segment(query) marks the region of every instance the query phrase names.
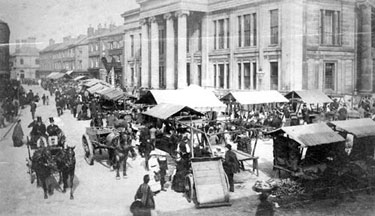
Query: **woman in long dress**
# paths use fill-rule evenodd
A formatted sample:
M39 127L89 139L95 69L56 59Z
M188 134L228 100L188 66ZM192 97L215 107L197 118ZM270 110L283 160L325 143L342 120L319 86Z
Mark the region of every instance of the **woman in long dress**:
M13 135L12 134L13 143L15 147L19 147L23 145L23 140L22 142L24 134L20 123L22 121L19 119L16 124L14 128Z

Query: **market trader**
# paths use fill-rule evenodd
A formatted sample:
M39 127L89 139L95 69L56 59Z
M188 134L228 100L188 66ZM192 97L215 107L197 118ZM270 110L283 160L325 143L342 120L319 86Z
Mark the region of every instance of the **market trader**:
M225 154L225 160L223 164L224 170L228 177L230 188L230 192L234 192L234 180L233 178L235 173L239 172L240 163L239 162L236 155L231 149L232 148L230 144L226 144L228 145L224 146L228 149L226 153Z

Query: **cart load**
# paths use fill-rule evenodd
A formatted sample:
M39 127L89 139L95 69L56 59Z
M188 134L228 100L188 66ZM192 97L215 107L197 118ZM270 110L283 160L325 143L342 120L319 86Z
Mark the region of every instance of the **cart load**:
M222 163L221 158L192 158L191 163L192 173L186 176L186 190L188 197L192 198L198 208L204 207L225 206L230 205L229 200L228 180L224 171Z

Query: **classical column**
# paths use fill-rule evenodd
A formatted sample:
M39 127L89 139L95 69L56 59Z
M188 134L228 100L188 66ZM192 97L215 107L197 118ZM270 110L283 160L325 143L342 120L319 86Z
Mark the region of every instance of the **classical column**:
M142 33L141 46L142 46L141 50L142 54L141 58L142 62L141 65L142 65L141 72L141 85L144 87L149 87L149 43L148 24L147 19L142 19L141 22Z
M177 87L179 88L183 88L187 86L187 74L186 55L187 49L186 45L187 41L187 16L189 15L189 11L180 11L175 14L178 18L178 70L178 82Z
M202 34L202 49L201 53L202 59L201 65L202 77L202 86L212 86L212 82L209 82L213 79L208 78L213 74L212 70L209 70L213 67L209 67L209 54L208 56L209 48L209 44L212 44L212 39L209 34L209 27L207 15L202 16L202 24L201 28Z
M373 83L372 84L373 73L372 75L373 66L371 42L371 7L368 3L364 3L360 5L360 7L362 28L362 32L360 32L360 45L359 49L360 61L360 87L361 87L360 91L365 92L371 92Z
M154 88L158 89L159 87L159 34L158 23L156 19L156 17L150 17L150 28L151 52L151 69L150 73L151 77L151 87Z
M174 41L175 43L174 30L174 22L173 17L171 13L168 13L164 15L164 19L166 20L166 65L165 69L166 71L166 88L169 89L175 89L175 46Z

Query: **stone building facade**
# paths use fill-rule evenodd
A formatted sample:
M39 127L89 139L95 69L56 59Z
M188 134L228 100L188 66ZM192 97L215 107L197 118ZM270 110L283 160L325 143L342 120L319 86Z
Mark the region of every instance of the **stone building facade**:
M373 74L371 31L373 20L373 0L268 0L226 0L137 0L140 8L123 13L125 32L124 63L124 80L126 85L162 89L182 88L190 84L195 84L210 88L221 89L277 90L284 91L306 89L319 89L328 93L352 93L356 90L363 92L372 92L375 81Z
M10 59L11 71L10 78L19 80L28 79L36 79L36 72L40 66L39 51L36 47L36 38L32 37L28 38L23 40L16 40L16 45L15 52L11 54Z
M123 86L123 63L124 59L123 55L124 49L124 26L116 26L112 23L108 28L99 24L97 30L91 27L88 28L88 35L92 35L89 39L89 65L88 69L90 73L95 74L97 78L108 81L110 84L112 79L114 79L117 86ZM113 65L114 70L114 74L108 74L106 70L102 61L102 58L105 58L107 62Z
M84 35L81 35L76 38L73 38L69 36L63 38L63 43L57 43L52 39L50 39L49 44L46 48L40 51L40 68L37 72L37 78L42 78L47 76L53 72L72 71L71 75L74 77L81 75L91 76L87 71L89 58L88 57L88 37Z

